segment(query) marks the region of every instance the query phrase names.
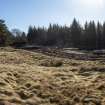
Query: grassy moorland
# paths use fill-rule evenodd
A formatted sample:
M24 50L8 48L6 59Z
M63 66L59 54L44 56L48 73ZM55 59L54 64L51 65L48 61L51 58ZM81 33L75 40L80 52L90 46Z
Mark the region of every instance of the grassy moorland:
M105 61L103 60L92 61L76 60L64 58L60 58L48 56L40 53L33 52L22 50L18 50L11 48L0 48L0 105L105 105Z

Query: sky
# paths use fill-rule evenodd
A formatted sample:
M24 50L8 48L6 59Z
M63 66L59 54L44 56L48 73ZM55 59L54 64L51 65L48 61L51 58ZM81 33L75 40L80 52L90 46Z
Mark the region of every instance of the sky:
M56 23L62 25L70 25L73 19L74 18L75 18L82 24L86 21L93 20L103 22L105 19L105 0L0 0L0 19L4 19L5 20L7 25L10 30L13 29L19 29L23 31L27 32L29 26L32 25L32 26L35 25L36 27L41 26L39 27L43 26L48 27L49 23Z

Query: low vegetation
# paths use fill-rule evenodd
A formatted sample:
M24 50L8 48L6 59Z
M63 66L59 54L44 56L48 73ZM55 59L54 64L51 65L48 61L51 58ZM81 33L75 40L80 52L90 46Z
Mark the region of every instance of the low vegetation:
M105 105L105 65L100 62L103 62L98 60L96 61L89 61L77 60L53 57L44 55L40 53L26 51L22 50L18 50L11 48L7 47L9 48L0 48L0 105Z

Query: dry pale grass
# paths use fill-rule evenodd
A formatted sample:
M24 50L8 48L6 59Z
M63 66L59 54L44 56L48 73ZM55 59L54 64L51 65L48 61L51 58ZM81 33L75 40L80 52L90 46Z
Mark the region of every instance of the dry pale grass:
M50 57L39 53L35 53L27 51L22 50L18 50L11 48L1 48L0 51L0 105L105 105L105 67L104 63L101 62L103 61L80 61L59 58Z

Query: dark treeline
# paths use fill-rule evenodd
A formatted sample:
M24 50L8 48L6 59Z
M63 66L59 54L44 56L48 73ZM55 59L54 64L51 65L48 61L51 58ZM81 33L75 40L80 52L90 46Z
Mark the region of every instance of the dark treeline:
M105 23L101 24L99 21L96 25L94 21L87 22L83 25L85 26L81 26L77 20L75 18L70 26L61 26L57 24L50 24L48 28L42 27L38 27L38 28L30 26L27 34L24 32L19 31L21 30L15 29L11 31L13 32L8 31L8 29L5 24L3 20L0 20L0 44L3 45L20 45L20 46L25 44L34 45L48 46L53 47L61 47L59 48L66 47L73 47L83 49L89 49L87 50L96 49L104 49L105 47Z
M40 45L49 46L66 47L74 47L84 49L104 49L105 47L105 23L101 24L99 21L96 25L94 21L86 22L84 26L82 27L76 19L74 19L72 23L69 27L67 26L60 26L56 24L51 25L51 23L48 28L49 29L44 28L40 28L32 27L30 26L28 31L27 38L28 42L31 44Z

